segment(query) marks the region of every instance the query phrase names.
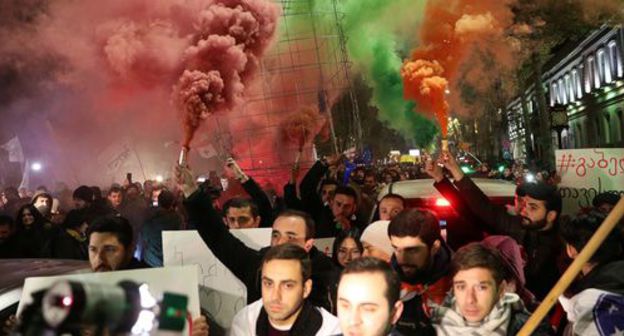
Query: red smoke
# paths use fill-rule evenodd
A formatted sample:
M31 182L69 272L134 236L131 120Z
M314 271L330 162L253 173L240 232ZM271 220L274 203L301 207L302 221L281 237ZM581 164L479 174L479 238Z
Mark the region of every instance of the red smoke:
M300 152L306 144L310 142L318 130L318 121L320 117L316 109L309 107L305 107L283 120L280 128L282 136L282 141L286 144L296 146Z
M224 112L231 110L241 103L243 94L250 81L255 74L261 57L270 43L275 32L279 9L270 1L221 0L202 11L199 15L198 31L194 38L197 42L185 51L185 70L174 89L174 96L178 107L183 114L184 128L185 132L183 146L188 148L194 134L203 119L207 118L210 114Z
M427 4L420 33L420 45L412 54L410 59L405 61L401 71L404 83L405 96L416 101L420 110L434 115L440 124L442 136L446 136L449 105L446 100L454 101L453 108L460 109L458 81L462 80L478 87L482 87L484 82L488 83L495 78L490 78L483 72L474 73L471 69L483 69L482 64L483 60L474 60L473 54L484 51L493 51L493 56L500 60L506 67L513 58L513 49L509 47L505 38L505 29L513 24L513 15L509 6L515 1L507 0L489 0L477 1L463 0L450 2L443 0L429 0Z

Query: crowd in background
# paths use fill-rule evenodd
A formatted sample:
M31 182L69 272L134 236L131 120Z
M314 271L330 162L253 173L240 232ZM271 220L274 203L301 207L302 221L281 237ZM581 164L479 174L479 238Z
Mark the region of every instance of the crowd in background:
M162 234L164 230L197 229L206 245L247 287L249 306L239 313L231 328L255 328L266 322L269 334L277 334L279 320L290 330L333 330L322 321L339 322L343 333L351 327L342 320L349 308L346 290L340 285L349 272L360 272L359 267L386 274L385 284L401 293L398 298L386 296L390 311L383 321L386 330L405 335L422 334L456 335L465 333L514 335L555 283L569 262L574 259L619 199L619 194L599 194L594 201L594 208L571 218L561 216L562 207L555 174L547 171L532 171L519 162L502 164L492 170L487 164L467 165L460 158L445 153L417 164L358 165L338 155L328 156L318 161L300 178L300 168L296 163L280 194L267 192L231 158L226 164L229 177L239 183L244 193L227 199L221 198L222 185L208 181L198 182L187 167L176 167L174 177L164 183L125 181L102 190L96 186L80 186L71 191L60 183L52 191L43 185L32 191L7 186L3 189L0 207L0 258L48 258L89 260L93 269L115 270L130 267L163 267ZM611 296L614 307L623 307L624 283L614 275L624 272L621 230L616 229L583 270L582 275L559 306L567 315L554 312L538 329L537 334L561 334L586 330L600 322L594 315L599 300L580 311L580 298L591 288ZM431 183L450 203L456 213L472 225L481 238L455 245L443 237L439 217L429 209L409 208L404 197L387 191L379 195L384 186L398 181L431 178ZM301 297L296 301L294 318L285 322L279 316L289 307L286 301L271 301L266 297L273 280L269 275L275 260L295 260L301 272ZM93 228L102 218L123 218L123 223L111 224L130 227L127 262L103 261L97 250ZM514 204L505 207L490 201L474 182L473 178L501 179L517 184ZM257 251L246 246L231 234L230 229L272 227L271 246ZM330 259L313 246L314 238L335 238ZM301 313L311 319L304 327L298 318ZM357 268L354 260L365 258ZM370 258L381 261L383 265L374 264ZM276 249L283 245L296 247Z

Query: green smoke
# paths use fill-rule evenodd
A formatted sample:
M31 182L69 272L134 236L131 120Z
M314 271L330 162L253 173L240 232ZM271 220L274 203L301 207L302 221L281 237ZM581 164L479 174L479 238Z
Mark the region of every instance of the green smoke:
M415 42L416 30L423 14L425 1L421 0L307 0L309 1L285 1L286 24L292 29L315 23L317 30L328 30L336 26L334 11L334 1L340 18L344 17L341 22L347 42L347 50L350 61L354 63L354 70L361 74L365 81L373 90L372 105L378 108L380 121L386 122L388 126L396 130L404 137L423 147L429 145L438 132L437 125L422 115L414 112L415 104L403 98L403 85L400 73L403 57L409 56L407 48ZM314 15L303 15L307 12Z

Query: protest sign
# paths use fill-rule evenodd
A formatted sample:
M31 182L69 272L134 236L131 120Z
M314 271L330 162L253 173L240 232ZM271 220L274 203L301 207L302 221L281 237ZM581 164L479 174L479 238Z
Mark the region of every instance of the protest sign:
M228 329L235 314L247 304L247 290L244 284L217 259L203 241L197 231L163 231L163 249L164 265L199 265L198 280L200 286L199 293L201 307L210 313L212 317L222 327ZM248 246L255 249L259 249L270 245L271 228L259 228L257 229L246 229L230 230L230 232Z
M559 186L563 202L563 213L573 215L582 209L591 207L593 198L598 194L609 191L624 193L624 148L595 148L591 149L556 150L556 164L557 172L561 179Z

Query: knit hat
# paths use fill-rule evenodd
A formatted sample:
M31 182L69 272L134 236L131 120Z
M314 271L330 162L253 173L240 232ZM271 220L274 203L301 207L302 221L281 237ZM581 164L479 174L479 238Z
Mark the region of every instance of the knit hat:
M89 203L93 202L93 192L91 188L85 185L83 185L74 190L73 194L73 198L75 199L79 199Z
M390 221L384 220L380 220L370 224L370 225L366 227L361 236L360 241L365 242L374 246L380 249L386 253L391 256L395 250L392 247L388 234L388 228Z
M507 236L497 235L493 235L485 238L481 243L483 245L498 250L502 257L507 267L509 273L517 280L520 287L524 287L526 282L524 271L524 267L526 263L526 256L521 246L516 243L518 242Z

